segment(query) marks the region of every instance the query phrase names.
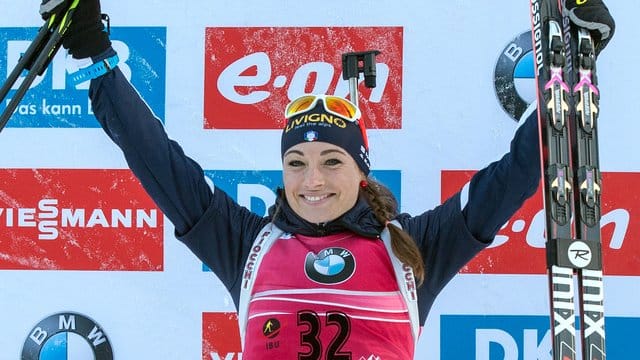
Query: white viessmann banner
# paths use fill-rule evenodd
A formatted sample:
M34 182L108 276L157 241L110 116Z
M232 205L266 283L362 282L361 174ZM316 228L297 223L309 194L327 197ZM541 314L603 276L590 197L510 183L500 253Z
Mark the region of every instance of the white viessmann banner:
M363 110L367 117L374 174L398 195L403 211L416 214L435 206L465 183L471 174L506 152L522 111L533 99L534 89L530 60L529 1L475 1L309 2L196 0L185 2L104 0L102 7L111 17L113 43L120 55L122 69L170 133L205 170L206 175L250 210L263 214L275 198L273 191L280 184L279 131L284 103L306 90L346 95L346 83L341 80L340 53L378 48L378 87L362 93ZM25 351L39 352L44 359L113 359L241 359L233 302L220 282L173 236L173 228L131 175L121 154L102 131L90 112L86 84L75 87L65 78L71 66L61 51L41 78L36 80L0 137L0 360L20 359ZM539 193L504 226L492 247L473 260L445 289L432 308L420 340L415 359L531 360L551 358L542 205ZM617 23L616 35L597 63L601 94L600 159L603 176L603 240L608 360L628 359L640 352L635 329L640 325L640 171L639 124L640 100L633 76L640 57L636 43L640 33L634 22L640 3L608 1ZM0 0L0 79L4 80L41 25L37 3Z

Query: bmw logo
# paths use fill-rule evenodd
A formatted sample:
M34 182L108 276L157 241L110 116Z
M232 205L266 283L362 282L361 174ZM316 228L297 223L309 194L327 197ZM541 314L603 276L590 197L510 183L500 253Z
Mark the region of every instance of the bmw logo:
M306 255L304 270L308 278L315 282L323 284L339 284L349 279L355 271L355 260L350 252L347 249L336 247L321 250L317 255L311 252Z
M30 332L23 346L21 360L114 360L111 345L105 333L96 322L81 314L69 312L53 314L39 322Z
M532 102L536 99L536 92L534 58L531 34L530 30L519 35L507 44L503 50L496 64L494 72L494 86L497 97L504 111L514 120L518 121L529 105Z

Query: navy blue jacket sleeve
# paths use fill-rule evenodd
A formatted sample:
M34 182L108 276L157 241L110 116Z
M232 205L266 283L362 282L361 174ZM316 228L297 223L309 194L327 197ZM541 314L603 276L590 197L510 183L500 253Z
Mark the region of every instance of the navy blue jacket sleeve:
M541 168L538 135L538 124L536 112L534 110L516 132L510 146L510 151L499 160L486 167L473 176L469 185L468 194L468 201L463 211L469 231L479 240L483 242L491 242L499 230L514 213L521 207L525 200L532 196L537 190L541 176Z
M227 287L232 286L242 268L241 264L253 240L266 220L240 206L219 188L212 189L207 182L202 168L193 160L185 155L179 144L168 138L163 126L119 69L115 69L103 76L92 80L89 93L94 113L106 133L122 150L129 166L147 192L175 227L176 236L188 246L205 264L211 268Z
M502 225L521 207L525 200L536 192L540 179L540 162L537 119L534 112L517 131L511 143L510 151L499 160L478 171L471 179L468 190L468 201L460 191L434 209L413 217L406 214L401 215L398 219L405 230L414 238L422 252L425 263L425 281L419 292L421 319L423 323L435 297L463 266L492 241Z

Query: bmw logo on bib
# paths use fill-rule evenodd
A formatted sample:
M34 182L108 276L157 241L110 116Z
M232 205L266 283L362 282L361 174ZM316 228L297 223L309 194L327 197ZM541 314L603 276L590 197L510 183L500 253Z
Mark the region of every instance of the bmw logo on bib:
M77 313L67 312L52 315L39 322L30 332L23 346L21 360L113 360L112 348L106 335L97 323L85 316Z
M306 255L304 270L308 278L315 282L322 284L339 284L349 279L353 274L355 270L355 260L350 252L346 249L337 247L322 249L317 255L311 252Z

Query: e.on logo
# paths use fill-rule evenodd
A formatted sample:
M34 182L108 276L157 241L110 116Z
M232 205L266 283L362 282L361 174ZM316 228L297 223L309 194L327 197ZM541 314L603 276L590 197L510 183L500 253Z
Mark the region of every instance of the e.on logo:
M79 270L102 270L161 271L163 267L163 215L144 191L137 180L129 170L102 170L0 169L0 262L0 269Z
M241 346L237 315L235 312L217 312L213 313L202 313L202 360L242 360Z
M640 263L636 254L640 253L640 242L636 241L640 234L640 173L606 172L602 174L603 190L601 200L601 234L603 257L603 270L606 275L617 275L640 276ZM545 242L545 217L542 201L542 192L540 186L538 191L526 201L523 205L501 229L490 247L479 254L462 269L463 273L513 274L542 274L546 272ZM442 201L456 192L470 180L475 171L443 171L441 175L442 179Z
M289 101L305 93L317 93L332 94L345 97L349 94L348 83L342 79L342 53L369 50L380 50L381 54L377 56L377 86L370 90L361 83L359 103L363 111L363 117L368 128L389 129L401 129L402 69L403 35L402 27L239 27L206 28L205 46L204 129L280 129L284 127L284 108Z

